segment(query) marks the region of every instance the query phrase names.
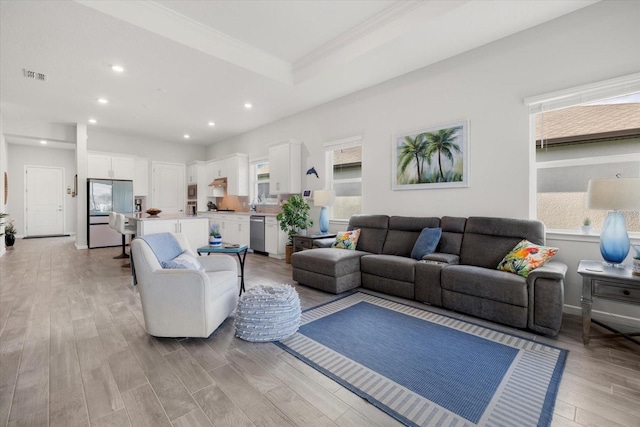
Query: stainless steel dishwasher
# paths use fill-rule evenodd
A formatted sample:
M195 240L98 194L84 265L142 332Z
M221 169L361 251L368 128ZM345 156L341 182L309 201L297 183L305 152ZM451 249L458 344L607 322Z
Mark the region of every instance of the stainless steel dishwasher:
M255 252L260 252L265 253L265 216L250 215L250 248Z

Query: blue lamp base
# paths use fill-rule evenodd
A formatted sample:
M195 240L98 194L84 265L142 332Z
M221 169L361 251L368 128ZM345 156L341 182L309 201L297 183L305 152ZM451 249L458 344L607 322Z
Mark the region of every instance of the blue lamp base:
M328 210L326 206L322 206L321 208L319 220L319 225L320 231L323 235L324 234L328 233L329 227L329 225Z
M613 211L608 214L600 235L600 249L603 259L607 262L614 265L622 263L627 256L630 248L630 240L627 233L625 220L623 214L618 211Z

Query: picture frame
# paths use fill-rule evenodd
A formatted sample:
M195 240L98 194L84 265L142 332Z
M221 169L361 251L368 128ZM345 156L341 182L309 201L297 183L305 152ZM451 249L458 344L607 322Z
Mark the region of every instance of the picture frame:
M469 120L462 120L394 135L392 139L392 190L408 190L469 187Z

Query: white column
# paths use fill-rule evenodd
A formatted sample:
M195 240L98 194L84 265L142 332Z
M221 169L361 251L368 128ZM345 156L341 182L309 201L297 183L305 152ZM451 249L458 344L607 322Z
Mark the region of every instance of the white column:
M87 124L76 123L76 165L77 181L78 185L77 190L76 241L76 249L88 249L87 236L87 177L88 173L87 144Z

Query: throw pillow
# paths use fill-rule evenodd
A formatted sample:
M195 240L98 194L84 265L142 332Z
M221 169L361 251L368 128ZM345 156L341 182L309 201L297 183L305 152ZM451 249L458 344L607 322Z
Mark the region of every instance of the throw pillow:
M435 252L437 246L440 240L442 233L442 228L424 228L421 232L412 249L411 256L413 259L420 260L425 256Z
M185 251L179 255L171 260L162 263L162 267L166 269L187 269L205 271L203 266L193 254Z
M336 241L332 245L333 248L341 248L351 250L355 250L356 248L360 233L360 229L354 229L356 230L341 232L336 235Z
M512 251L507 254L499 264L496 269L514 273L526 278L532 270L542 266L554 256L557 252L559 248L540 246L532 243L524 239L515 246Z

